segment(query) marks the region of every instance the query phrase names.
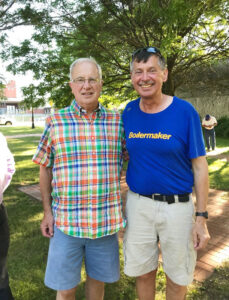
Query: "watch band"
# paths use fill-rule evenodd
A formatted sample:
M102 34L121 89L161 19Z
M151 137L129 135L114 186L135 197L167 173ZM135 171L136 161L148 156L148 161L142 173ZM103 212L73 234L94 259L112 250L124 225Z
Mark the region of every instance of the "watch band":
M201 216L206 218L207 220L208 218L208 212L206 211L204 212L196 212L195 216L196 215L197 216Z

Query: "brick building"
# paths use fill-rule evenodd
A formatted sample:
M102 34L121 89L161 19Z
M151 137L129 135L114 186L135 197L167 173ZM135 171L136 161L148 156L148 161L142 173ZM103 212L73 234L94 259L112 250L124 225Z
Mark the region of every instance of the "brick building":
M6 86L4 89L3 94L5 99L3 99L0 103L1 112L2 111L4 111L4 113L11 114L16 114L19 109L19 104L21 101L21 100L17 98L17 94L16 83L14 80L10 80L6 85Z

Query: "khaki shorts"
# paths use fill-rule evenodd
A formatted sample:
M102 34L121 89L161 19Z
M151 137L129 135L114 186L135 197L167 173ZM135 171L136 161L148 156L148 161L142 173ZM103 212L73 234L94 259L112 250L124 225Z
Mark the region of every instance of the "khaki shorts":
M192 282L196 261L196 250L194 249L192 237L192 229L194 222L194 208L191 196L189 202L168 204L164 202L156 201L132 192L128 190L126 208L127 226L124 238L124 272L129 276L140 276L157 269L159 252L158 243L158 237L159 237L163 263L163 268L168 277L177 284L186 286Z

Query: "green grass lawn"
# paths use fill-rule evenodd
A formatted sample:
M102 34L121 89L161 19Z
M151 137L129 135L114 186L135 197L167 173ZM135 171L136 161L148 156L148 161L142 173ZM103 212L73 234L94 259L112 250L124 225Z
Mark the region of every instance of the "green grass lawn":
M37 127L33 129L32 130L31 126L22 126L24 127L18 126L6 126L0 125L0 132L6 136L20 135L29 134L35 134L42 133L43 131L43 127Z
M217 138L217 148L222 148L226 151L221 154L219 158L210 156L206 159L208 160L209 172L210 187L215 189L222 190L229 190L229 139Z
M9 146L15 157L16 165L16 171L11 184L4 196L4 201L7 207L9 218L11 234L11 240L8 263L10 278L10 283L16 300L55 300L55 292L45 287L43 281L46 263L48 248L48 239L41 236L40 229L40 223L43 215L42 206L40 202L31 198L18 190L18 186L25 185L34 184L39 182L38 175L39 167L31 162L32 157L38 144L39 137L27 138L8 139ZM189 290L188 299L207 299L211 300L220 299L228 299L229 292L228 289L228 264L221 268L217 269L211 278L206 281L202 284L193 284ZM105 296L105 300L136 300L135 285L135 280L124 275L122 270L121 273L121 279L116 283L106 285ZM220 189L226 189L229 185L229 169L228 162L223 161L223 166L221 159L208 158L211 182L212 187L216 186ZM165 277L161 268L159 268L157 284L157 300L165 299L164 293L165 285ZM0 131L4 130L4 135L12 135L25 133L24 131L32 133L35 132L31 128L0 127ZM82 274L82 282L79 286L77 292L77 299L84 300L85 271L83 269ZM229 140L217 139L217 147L225 147L229 146ZM123 262L122 245L120 241L120 250L121 270L123 269ZM43 129L38 127L36 133L41 133Z
M8 266L10 277L10 284L16 300L55 300L55 292L45 287L43 282L47 256L49 239L42 237L40 230L40 224L43 214L42 206L40 202L31 198L18 190L19 186L24 185L35 184L39 182L38 175L39 167L31 161L33 155L38 144L39 137L8 139L8 144L15 158L16 166L16 172L10 186L4 196L4 202L7 208L9 217L11 236L11 240L8 261ZM106 295L105 300L135 300L135 280L124 275L122 270L120 282L106 285ZM85 272L83 268L82 273L82 282L79 286L77 292L77 299L85 299L84 293L85 279ZM123 257L120 245L120 258L123 271Z
M206 280L202 283L196 283L190 288L189 293L187 297L188 300L228 300L229 298L229 261L228 261L224 263L220 267L216 268L211 276Z

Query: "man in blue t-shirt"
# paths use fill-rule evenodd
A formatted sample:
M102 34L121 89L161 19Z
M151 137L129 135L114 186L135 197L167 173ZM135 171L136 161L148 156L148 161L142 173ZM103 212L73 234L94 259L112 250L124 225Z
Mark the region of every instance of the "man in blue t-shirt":
M158 262L159 244L162 253L163 265L167 280L166 298L170 300L183 300L187 290L186 286L192 282L196 261L196 251L205 247L210 237L205 223L208 216L206 209L208 194L208 169L199 116L191 104L181 99L167 95L162 93L162 85L167 80L168 74L165 60L158 49L153 46L136 50L132 55L131 68L131 78L133 86L141 97L129 103L124 110L123 117L129 161L126 178L129 188L126 207L127 227L124 239L125 265L124 271L127 275L137 277L136 283L139 300L155 299L155 281ZM194 215L194 208L191 195L193 186L195 186L196 200L196 212Z

